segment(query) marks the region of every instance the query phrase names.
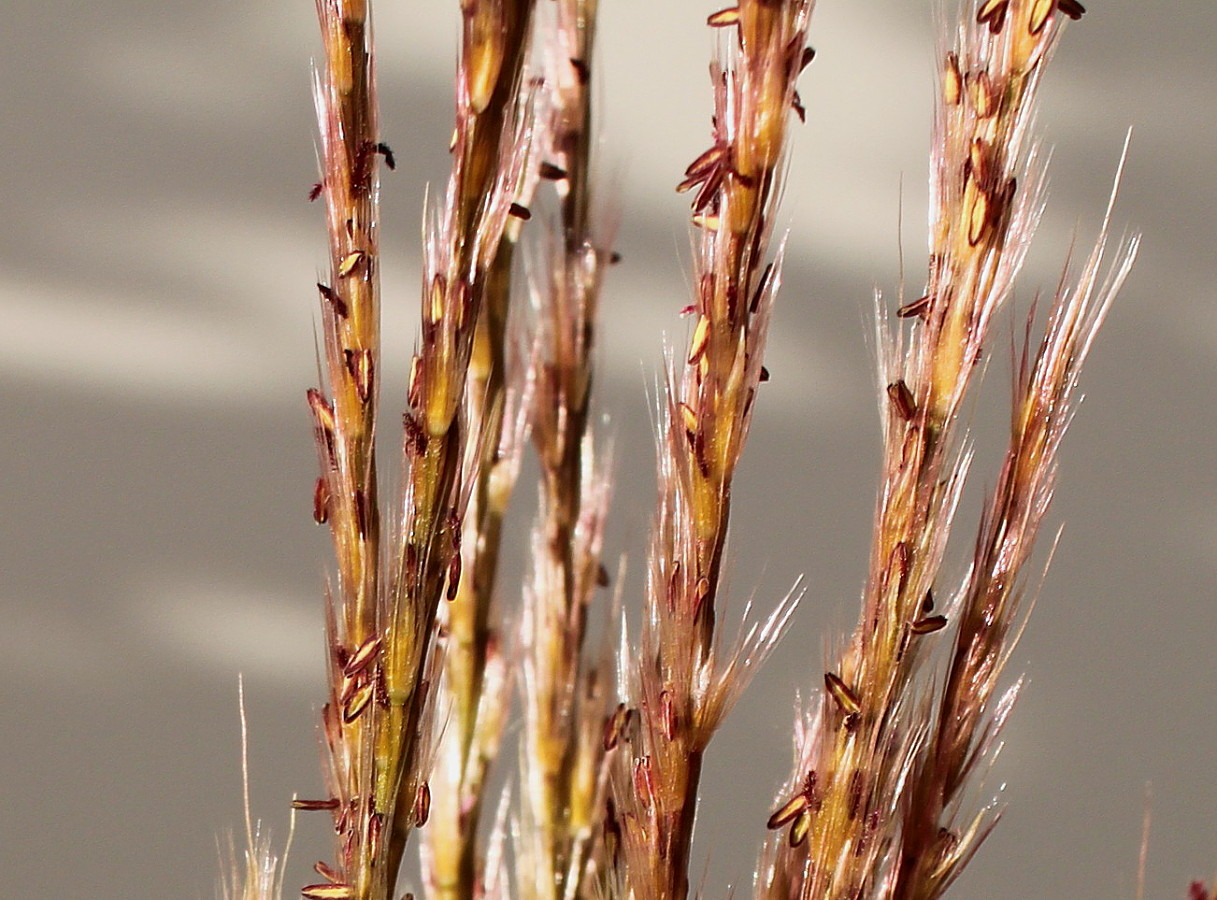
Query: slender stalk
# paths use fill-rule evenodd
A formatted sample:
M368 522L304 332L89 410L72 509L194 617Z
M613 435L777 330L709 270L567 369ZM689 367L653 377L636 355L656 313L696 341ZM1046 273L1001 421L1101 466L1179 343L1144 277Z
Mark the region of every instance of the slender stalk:
M711 16L708 24L729 30L734 46L731 66L712 68L715 96L713 143L689 168L679 190L697 189L692 217L701 234L694 309L697 319L682 374L671 378L660 474L661 498L651 549L651 568L641 646L641 665L634 689L640 719L630 770L615 777L615 799L622 812L624 854L630 889L637 898L684 898L688 892L688 864L703 753L723 713L726 693L736 691L742 672L729 666L717 672L714 659L716 601L729 516L731 481L742 451L762 369L761 360L765 330L778 279L776 266L765 264L790 109L798 103L793 83L810 57L804 43L811 4L807 0L747 0Z
M321 185L330 240L331 284L320 285L326 374L332 398L328 415L316 395L310 395L317 417L322 476L318 486L317 519L328 521L335 545L344 639L351 653L374 634L378 577L379 518L373 445L377 403L376 365L379 355L379 310L377 166L387 148L379 142L369 20L364 0L321 0L318 5L326 54L324 75L317 92L322 141L323 177Z
M243 680L239 678L238 697L241 727L241 760L244 821L244 843L239 853L234 838L229 833L226 846L222 850L222 874L218 895L223 900L282 900L286 859L291 848L295 824L295 811L291 815L287 838L281 856L277 858L269 834L260 822L252 820L250 798L248 722L246 712Z
M437 722L436 764L431 776L432 812L425 838L424 868L429 894L433 898L472 898L484 894L479 828L485 800L486 779L499 747L509 702L509 683L494 604L503 522L521 463L525 421L519 398L511 399L505 346L514 239L506 234L491 269L481 318L475 334L461 416L473 427L465 446L467 481L471 487L461 528L459 581L455 594L442 610L444 669L439 704L449 712L444 721Z
M598 585L608 584L600 553L609 491L589 426L597 306L604 268L611 257L606 238L591 226L591 82L597 0L557 0L543 30L546 81L549 91L546 159L541 170L557 189L561 212L549 244L549 269L537 292L537 338L534 345L532 419L534 440L542 470L540 515L533 537L534 561L522 622L526 723L521 761L524 825L517 841L517 894L530 900L556 900L581 896L594 859L604 799L605 721L609 699L608 660L595 667L585 651L588 612Z

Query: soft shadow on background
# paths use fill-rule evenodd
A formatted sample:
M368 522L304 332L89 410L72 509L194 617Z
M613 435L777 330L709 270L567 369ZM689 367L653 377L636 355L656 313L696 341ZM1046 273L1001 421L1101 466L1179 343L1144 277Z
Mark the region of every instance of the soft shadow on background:
M237 672L246 675L255 812L282 834L291 792L316 793L320 782L314 712L322 697L320 598L329 549L308 518L315 463L303 391L315 383L312 280L325 259L322 215L304 199L315 170L308 59L318 50L311 2L9 0L0 70L0 372L4 437L0 442L0 856L6 884L26 898L211 897L217 835L240 822ZM1020 309L1055 277L1075 232L1083 248L1093 239L1126 129L1134 135L1115 223L1145 233L1143 253L1084 374L1085 401L1067 442L1053 523L1066 529L1011 674L1029 676L996 771L977 801L1006 803L1006 818L954 893L962 897L1132 897L1147 783L1152 787L1147 897L1182 897L1188 881L1217 869L1216 741L1217 413L1211 401L1217 370L1215 91L1217 7L1207 0L1153 6L1131 0L1099 0L1067 34L1046 81L1040 125L1053 151L1049 211L1016 299ZM775 378L759 406L736 492L730 596L771 604L804 572L808 593L791 632L709 752L697 848L707 897L743 890L774 790L787 772L793 697L819 684L824 652L853 627L879 460L869 323L872 291L895 295L901 238L913 292L924 269L925 173L936 35L929 1L821 0L811 35L820 55L802 81L810 122L797 129L782 221L790 230L787 270L768 356ZM620 474L610 553L628 555L636 589L653 489L649 403L664 337L684 341L688 264L685 200L671 189L708 137L709 2L603 2L601 166L620 211L623 261L608 277L599 399L615 438ZM378 20L385 136L401 163L383 179L387 338L400 374L413 339L422 189L446 177L456 3L381 3ZM978 405L977 489L993 482L1002 416ZM310 861L331 851L324 825L302 823L288 887L304 883ZM1001 404L1007 366L996 360L984 396ZM523 558L514 552L502 599L510 608ZM962 512L960 553L975 516Z

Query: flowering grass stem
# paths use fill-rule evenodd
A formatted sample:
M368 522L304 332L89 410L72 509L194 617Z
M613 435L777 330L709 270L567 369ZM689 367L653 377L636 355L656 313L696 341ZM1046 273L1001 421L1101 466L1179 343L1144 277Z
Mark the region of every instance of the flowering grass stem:
M321 391L310 391L323 472L314 496L316 519L330 524L339 568L329 614L330 697L323 714L333 797L317 804L332 811L340 840L333 882L306 890L306 896L384 900L392 895L408 834L428 814L429 724L438 665L433 649L437 608L458 586L466 475L462 471L470 426L458 414L477 327L527 154L530 126L519 116L521 76L532 10L531 2L464 1L453 174L444 207L428 234L420 346L411 371L404 437L405 491L383 553L373 445L377 391L378 322L375 170L380 158L392 163L391 151L378 139L369 16L364 0L321 0L319 7L326 63L317 88L323 175L318 192L325 197L332 255L331 284L322 285L325 365L331 399Z
M444 663L438 703L448 714L436 721L436 762L429 787L433 800L430 826L425 837L424 868L430 897L446 900L469 900L484 894L486 873L478 842L489 769L497 755L510 700L510 680L494 603L503 523L518 474L525 440L526 410L519 362L510 358L510 326L516 250L536 176L529 133L526 145L511 148L523 158L501 159L497 177L514 171L517 176L498 244L484 275L480 312L472 336L460 416L466 427L462 483L467 486L454 574L449 574L448 601L440 610ZM513 34L505 48L485 53L505 53L518 92L528 52L528 28L512 32L511 17L519 17L518 29L533 16L531 0L510 13L495 13L492 4L473 4L466 9L466 60L478 59L477 42L495 41L500 28ZM518 96L508 98L527 119L525 129L533 129L531 103ZM479 26L479 16L492 17Z
M1131 263L1132 247L1122 251L1107 284L1097 283L1107 225L1076 286L1058 288L1037 350L1032 313L1015 382L1010 442L999 485L984 514L967 583L956 595L940 584L943 557L972 454L959 430L960 409L987 350L992 316L1006 303L1039 218L1043 173L1035 148L1026 146L1036 92L1065 20L1082 15L1079 4L1052 0L988 0L966 4L955 47L941 57L938 116L931 167L931 254L925 295L897 310L900 329L882 328L884 469L861 621L848 645L826 674L823 701L804 731L800 762L785 804L770 821L771 828L789 827L789 847L770 852L766 896L815 898L880 897L926 900L942 895L993 824L984 812L957 821L960 795L990 751L1017 692L1017 685L993 708L991 698L1014 637L1022 577L1053 489L1057 450L1070 417L1078 373L1103 314ZM939 632L952 644L941 688L924 672L940 643Z
M660 501L651 546L646 608L637 659L622 659L622 668L637 666L630 699L639 712L629 756L623 755L614 778L614 797L622 818L625 867L630 890L640 900L682 900L688 893L688 865L703 754L746 671L715 664L716 604L728 524L732 478L743 448L761 374L764 337L779 276L776 263L765 264L785 147L787 119L798 104L794 82L810 58L805 37L812 4L804 0L747 0L709 17L711 27L723 29L732 45L729 64L713 66L714 112L711 146L690 165L678 190L694 190L693 222L699 233L693 335L682 365L671 375L664 414L660 469Z
M541 468L540 513L532 535L532 568L521 619L525 725L521 747L521 824L516 843L518 896L532 900L562 900L590 894L592 869L601 862L607 743L603 728L612 700L610 659L595 659L586 646L590 608L598 589L608 586L601 554L609 491L607 475L590 424L597 306L603 274L611 255L607 231L592 214L594 202L591 179L592 88L597 0L559 0L549 6L541 52L547 95L542 174L557 193L559 213L546 238L544 270L535 284L535 334L531 369L533 442Z

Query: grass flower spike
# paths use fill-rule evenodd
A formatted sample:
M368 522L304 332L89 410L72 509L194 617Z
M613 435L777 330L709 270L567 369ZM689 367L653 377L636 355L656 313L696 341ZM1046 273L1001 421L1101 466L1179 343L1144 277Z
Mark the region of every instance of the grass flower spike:
M893 897L929 900L942 894L974 851L988 826L981 815L960 821L959 796L987 755L1018 691L1018 683L993 707L992 696L1019 629L1019 604L1025 591L1021 574L1028 563L1052 495L1057 469L1057 452L1073 412L1078 376L1097 330L1136 253L1136 240L1120 248L1111 274L1099 282L1107 231L1106 220L1100 239L1073 287L1061 284L1053 300L1044 333L1033 353L1032 314L1015 378L1010 438L1003 468L981 524L970 573L956 607L959 621L949 664L928 740L919 754L904 811L900 871Z
M370 17L364 0L320 0L318 8L325 58L314 87L321 137L321 181L313 192L324 200L330 243L330 283L319 283L326 388L309 392L321 472L314 493L314 519L330 528L337 566L331 591L327 627L330 694L323 712L324 733L329 752L329 798L295 803L297 809L327 809L333 814L339 835L337 866L325 866L326 882L305 888L305 896L343 895L368 900L384 894L384 805L371 809L372 786L384 779L376 761L380 715L367 713L379 688L379 654L383 645L380 519L374 448L378 386L379 337L378 168L390 152L379 140Z
M532 435L541 469L541 510L532 538L532 569L521 617L524 729L520 759L522 789L520 821L516 843L517 896L531 900L561 900L590 894L590 877L601 853L606 744L603 735L611 699L611 671L606 653L597 661L585 646L592 602L598 590L608 585L600 555L609 494L606 472L591 429L591 402L597 305L604 271L611 257L606 228L597 224L591 180L592 112L591 92L597 5L596 0L561 0L549 5L540 30L547 97L541 174L556 190L560 209L545 246L546 267L534 286L536 329L532 365Z
M1016 382L1010 449L997 492L985 516L968 584L957 598L939 583L943 557L971 456L958 432L961 406L982 360L994 314L1007 300L1038 220L1043 172L1026 140L1037 87L1065 20L1083 12L1076 3L1051 0L990 0L968 6L956 46L942 58L939 113L931 170L931 253L926 294L896 311L906 335L882 329L884 471L861 621L847 647L824 678L825 694L812 726L806 728L794 795L769 824L791 831L761 892L778 898L935 897L950 883L986 832L983 816L955 822L959 794L1009 710L1013 692L994 708L989 701L1009 648L1021 578L1051 494L1057 449L1069 418L1076 377L1104 311L1127 269L1131 254L1123 252L1108 285L1097 287L1101 242L1075 289L1059 289L1038 351L1026 347ZM937 633L952 635L956 646L944 688L936 688L924 665L942 643Z
M488 0L466 0L462 3L463 29L452 174L444 207L426 238L420 348L411 369L405 427L405 467L407 474L400 539L389 596L384 673L388 728L379 751L386 769L376 792L395 802L393 872L411 825L421 817L422 800L430 791L418 745L425 728L435 618L441 598L455 599L459 586L461 522L465 512L462 468L466 461L465 444L477 431L458 417L475 337L502 240L526 164L531 123L520 117L522 70L532 12L530 1L493 3Z
M497 756L510 701L508 666L494 601L503 524L523 456L528 410L523 366L510 349L511 296L516 248L537 178L532 152L533 100L520 99L534 1L520 3L473 3L464 5L465 36L461 82L474 116L458 120L455 153L464 196L455 207L474 218L463 225L452 225L431 244L454 254L448 263L475 273L469 284L481 293L476 326L457 341L471 342L460 351L468 355L460 418L465 427L462 483L467 496L460 517L459 548L449 565L448 601L439 608L445 662L438 704L447 713L436 720L436 765L429 788L433 802L430 828L425 835L424 866L429 895L434 898L470 898L483 895L487 876L479 847L479 828L490 766ZM429 283L450 285L453 273L436 258ZM479 190L497 192L498 211L478 205ZM472 256L460 259L463 244L448 245L453 235L470 235ZM490 70L497 69L500 87L485 97ZM491 152L495 136L500 143L497 160ZM462 127L467 129L470 143L462 144Z
M739 6L710 16L709 25L724 29L733 46L728 66L712 68L715 102L711 147L690 165L678 190L694 190L693 223L699 229L693 335L680 374L673 374L668 393L660 467L660 505L653 538L639 662L623 658L622 668L638 667L630 698L640 714L632 745L615 778L615 798L622 820L624 858L630 888L636 898L684 898L688 891L688 865L702 757L731 697L738 693L744 670L715 664L716 604L728 524L732 477L743 448L755 396L762 377L762 350L770 309L779 278L776 264L767 264L768 243L785 149L786 124L796 103L795 80L810 57L805 41L811 3L800 0L745 0Z
M391 896L409 831L429 813L429 714L436 675L433 639L440 599L458 592L464 493L465 440L482 424L462 422L459 411L481 309L526 162L530 129L519 97L532 3L465 1L453 173L444 206L428 232L420 346L410 376L404 438L405 492L394 527L383 529L390 549L382 548L373 448L378 342L375 164L393 157L378 137L368 8L362 0L324 0L318 5L327 62L316 91L322 135L323 178L318 192L325 197L333 260L332 284L322 285L325 363L332 399L320 391L309 392L323 467L314 502L317 521L330 524L339 567L329 619L331 689L322 720L331 760L331 797L299 807L331 809L340 840L331 882L306 889L306 897L382 900Z

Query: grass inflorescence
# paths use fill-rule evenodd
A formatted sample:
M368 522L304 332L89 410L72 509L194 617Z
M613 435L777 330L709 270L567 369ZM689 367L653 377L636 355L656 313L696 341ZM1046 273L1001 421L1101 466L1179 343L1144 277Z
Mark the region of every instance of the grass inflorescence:
M596 183L593 83L596 77L596 0L462 0L450 177L443 199L427 212L418 339L409 372L389 381L381 371L377 173L400 162L379 135L370 0L317 0L324 52L315 77L322 176L310 195L324 205L331 261L318 289L323 383L308 392L320 465L313 516L331 532L335 558L327 605L328 696L321 716L328 763L325 794L293 805L332 816L336 847L302 895L313 900L393 900L412 831L421 828L424 891L437 900L505 895L534 900L687 898L702 764L714 733L787 626L797 593L754 622L748 613L733 647L723 642L721 593L734 479L765 380L765 335L781 283L783 242L771 242L794 123L809 118L797 84L815 54L807 44L814 0L742 0L705 18L721 46L711 69L711 143L674 182L690 196L694 251L689 342L671 353L658 408L658 489L642 599L612 598L602 539L610 510L609 455L594 412L594 360L603 285L611 282L613 218ZM1036 94L1065 25L1086 12L1076 0L966 0L941 50L930 175L930 250L923 291L877 314L883 461L862 610L852 635L805 677L813 696L794 726L795 762L768 820L743 826L761 850L753 887L761 898L932 900L951 886L997 820L990 809L967 809L1020 687L999 693L999 678L1024 622L1031 559L1052 498L1060 444L1073 413L1080 368L1137 249L1133 240L1108 253L1109 206L1096 247L1030 311L1015 362L1005 457L972 539L972 559L960 584L950 583L944 564L973 453L962 412L991 350L994 316L1007 304L1043 207L1044 163L1032 129ZM497 561L516 536L504 527L528 445L538 460L540 498L523 598L503 604ZM400 496L380 492L376 442L383 385L403 381ZM279 890L268 849L251 837L247 888L234 870L228 896L262 896ZM492 776L501 747L519 744L506 796ZM523 713L519 731L506 728L513 705Z

